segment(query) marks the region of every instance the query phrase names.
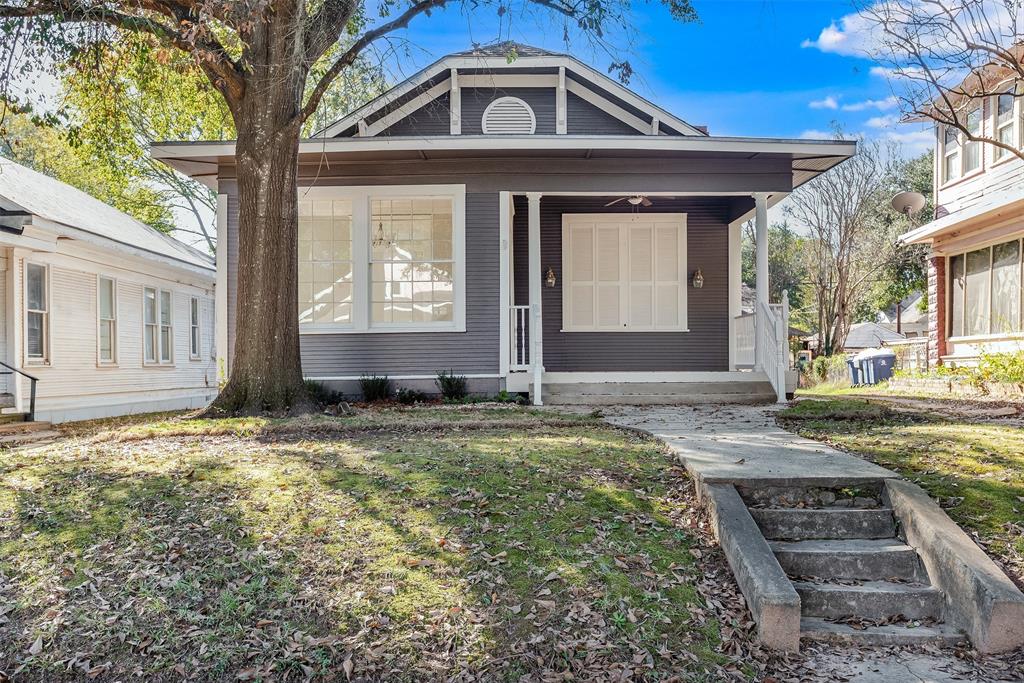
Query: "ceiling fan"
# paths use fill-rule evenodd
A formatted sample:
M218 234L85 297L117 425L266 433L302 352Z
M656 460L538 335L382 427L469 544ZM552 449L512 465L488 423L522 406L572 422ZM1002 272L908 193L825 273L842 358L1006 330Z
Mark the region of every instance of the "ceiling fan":
M623 201L626 201L634 207L638 206L651 207L653 204L647 196L638 194L634 195L620 197L604 205L606 207L608 207Z

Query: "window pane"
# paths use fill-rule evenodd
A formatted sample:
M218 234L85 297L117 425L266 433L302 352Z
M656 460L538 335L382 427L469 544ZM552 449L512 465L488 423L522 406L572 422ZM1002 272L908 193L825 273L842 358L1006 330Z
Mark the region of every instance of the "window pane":
M145 360L148 362L155 362L156 358L156 353L155 349L156 341L156 326L148 325L145 330L145 345Z
M199 354L200 341L199 340L199 329L196 325L191 328L191 334L190 341L191 345L190 348L191 354L195 356Z
M42 311L46 310L45 275L45 267L35 264L27 264L26 271L26 300L28 309Z
M199 302L197 298L192 298L190 302L190 306L191 322L192 325L199 325Z
M950 327L949 334L954 337L963 335L964 312L963 308L964 278L964 255L958 255L950 258L950 298L949 302L950 308Z
M114 319L114 281L106 278L99 279L99 297L100 319Z
M970 335L988 334L989 330L990 296L990 249L986 248L968 253L966 263L966 325L965 334Z
M453 319L452 286L455 276L452 252L453 230L453 201L449 198L424 198L420 199L376 199L371 202L371 321L375 323L416 323L449 322Z
M144 322L147 324L155 324L157 319L156 310L156 290L147 287L144 291Z
M171 325L171 293L167 291L160 291L160 319L162 325Z
M950 180L955 179L959 174L959 153L953 153L951 154L947 154L944 160L944 180Z
M100 360L109 362L113 360L112 328L113 324L110 320L101 322L99 330L100 332Z
M44 343L44 314L37 312L28 312L26 316L26 324L27 332L26 351L29 358L43 358L45 354Z
M965 142L964 147L963 169L965 173L977 169L980 165L980 143L976 142ZM980 134L981 128L981 109L977 108L968 113L967 117L966 126L972 135L976 135Z
M1007 332L1020 330L1021 281L1020 246L1019 240L997 245L993 248L992 297L992 332Z
M163 326L160 329L160 358L162 362L169 362L171 359L171 331L169 327Z
M1011 93L999 95L997 103L997 124L1001 124L1009 122L1012 118L1014 97Z
M352 200L340 200L312 201L300 200L298 276L298 307L300 323L350 322L350 316L336 311L334 302L349 301L352 279Z
M944 144L947 150L951 150L959 146L959 132L954 126L946 126L944 132Z

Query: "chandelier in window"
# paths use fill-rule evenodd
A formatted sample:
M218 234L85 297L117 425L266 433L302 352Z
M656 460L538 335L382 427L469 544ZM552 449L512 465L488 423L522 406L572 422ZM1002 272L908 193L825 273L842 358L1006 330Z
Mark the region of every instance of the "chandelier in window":
M376 232L372 241L372 246L376 248L383 247L390 248L392 245L392 240L385 236L382 222L379 222Z

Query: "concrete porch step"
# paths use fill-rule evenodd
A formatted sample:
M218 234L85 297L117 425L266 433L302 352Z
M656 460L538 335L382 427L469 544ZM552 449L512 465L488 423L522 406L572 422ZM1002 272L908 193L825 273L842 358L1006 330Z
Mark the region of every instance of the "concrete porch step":
M801 639L839 644L856 644L876 646L901 646L912 645L952 646L967 641L967 637L949 625L943 624L912 627L902 624L871 626L863 629L855 628L846 624L830 622L824 619L813 617L806 617L800 620Z
M773 402L776 396L769 382L751 381L723 381L719 382L621 382L599 383L551 383L543 385L543 399L546 404L559 405L668 405L714 403L760 403Z
M47 421L25 421L25 414L20 414L14 419L0 423L0 436L5 436L17 434L24 434L48 430L51 428L51 423Z
M827 539L876 539L893 538L897 532L892 508L863 509L847 508L750 508L750 512L765 538L769 541Z
M49 429L42 429L25 432L8 433L0 435L0 447L12 448L27 445L40 445L52 442L61 437L61 433L55 430Z
M928 583L927 574L915 549L896 539L851 539L839 540L772 541L769 544L784 571L791 576L808 576L839 579L876 580L898 579L903 581Z
M832 583L816 583L794 580L793 585L801 599L801 615L807 617L841 618L852 616L868 619L884 619L901 615L907 619L942 618L943 598L941 591L927 585L898 583L885 581L870 581L851 585Z

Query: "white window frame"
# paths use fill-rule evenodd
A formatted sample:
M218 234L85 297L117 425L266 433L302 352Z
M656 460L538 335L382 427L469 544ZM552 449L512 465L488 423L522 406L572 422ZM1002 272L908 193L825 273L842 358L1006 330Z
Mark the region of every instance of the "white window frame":
M1019 103L1020 98L1015 96L1010 91L993 96L991 100L992 114L991 118L992 132L992 138L998 141L1000 131L1008 126L1011 128L1010 145L1019 149L1022 145L1022 124L1024 124L1021 120L1022 114ZM1000 125L998 121L998 108L999 98L1008 94L1012 99L1010 118L1009 122ZM992 145L992 163L1002 163L1017 157L1010 153Z
M945 329L948 342L969 342L995 338L1018 337L1024 335L1024 237L1008 238L1004 237L983 242L969 248L962 248L945 255L946 304L945 319ZM993 273L994 247L1005 243L1018 241L1018 266L1021 270L1022 289L1019 314L1020 330L1005 332L993 332L995 298L993 286ZM968 323L967 314L966 258L968 253L985 249L989 250L989 266L988 270L989 290L988 332L977 334L964 334ZM965 282L959 303L963 316L961 328L956 335L952 329L953 313L952 258L962 257L964 265Z
M382 185L380 186L300 187L298 193L299 200L324 200L349 199L352 203L353 314L351 323L299 323L300 334L366 334L422 332L466 332L465 317L467 282L465 247L466 214L465 185ZM370 224L371 202L375 199L392 199L396 198L442 199L449 198L452 202L452 260L454 264L454 307L451 321L411 323L370 323L371 284L370 277L372 228Z
M51 320L52 304L50 268L48 264L26 260L23 263L22 295L23 299L23 361L25 365L46 366L52 363L51 351ZM46 310L29 309L28 294L28 275L30 266L42 268L43 274L44 297ZM28 345L28 319L29 313L42 313L42 335L43 353L41 357L29 356Z
M96 279L97 325L97 334L96 338L97 348L97 355L96 359L99 366L110 367L118 365L119 346L118 339L118 282L116 278L98 274ZM101 287L104 280L110 281L112 286L112 309L113 317L109 319L102 318L102 300ZM111 323L111 359L102 358L101 339L101 332L104 322Z
M617 213L582 214L562 214L562 320L561 332L572 333L578 332L599 333L682 333L689 332L688 323L688 299L690 280L687 259L688 255L687 236L687 214L672 212L661 213L655 212L646 212L639 214ZM671 327L659 327L655 325L651 327L639 328L623 325L615 327L584 327L571 325L570 303L568 299L569 283L573 281L572 260L569 252L570 246L569 230L572 222L578 220L597 223L614 223L619 224L630 221L633 215L639 220L659 219L663 221L673 221L679 224L679 238L677 242L679 275L679 325ZM620 240L620 275L619 284L624 290L628 281L623 279L623 275L628 272L627 251ZM628 297L620 297L620 310L625 310L628 306Z
M142 356L144 366L155 367L170 367L174 365L174 292L165 288L147 285L143 287L142 296L142 314L141 318L143 335ZM152 325L155 333L154 348L155 360L146 360L145 341L149 331L150 324L146 322L145 314L146 296L147 291L154 291L156 300L155 321ZM163 325L161 319L163 294L169 294L169 325ZM163 360L162 328L167 326L169 330L168 337L170 346L167 360Z
M202 314L201 299L197 296L192 295L189 299L189 351L191 360L199 360L201 357L202 339Z

